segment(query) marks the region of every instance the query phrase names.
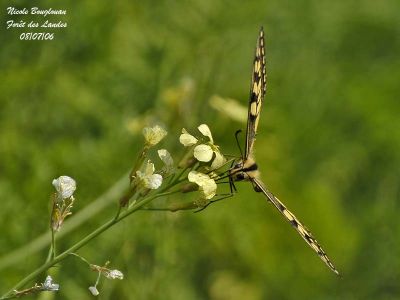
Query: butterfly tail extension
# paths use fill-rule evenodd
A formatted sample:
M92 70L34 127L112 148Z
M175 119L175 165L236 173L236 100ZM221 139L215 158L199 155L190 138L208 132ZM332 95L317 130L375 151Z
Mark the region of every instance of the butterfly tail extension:
M279 211L289 222L307 243L317 254L324 263L335 273L340 276L338 271L333 264L325 252L311 233L296 217L296 216L287 209L283 203L270 192L267 190L260 180L256 179L252 180L256 190L262 192L268 199Z

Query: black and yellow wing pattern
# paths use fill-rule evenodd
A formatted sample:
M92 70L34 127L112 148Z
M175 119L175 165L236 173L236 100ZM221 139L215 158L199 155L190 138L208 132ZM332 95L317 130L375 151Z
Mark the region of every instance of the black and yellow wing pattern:
M266 91L266 77L265 54L265 48L264 33L263 28L261 28L259 36L257 43L253 67L252 80L251 79L250 95L248 111L248 115L246 135L246 141L244 157L246 160L252 153L257 131L260 115L262 104L264 100L264 96Z
M329 258L326 253L319 244L317 240L313 237L312 233L299 221L293 213L288 210L284 204L269 191L259 179L253 177L252 181L258 191L261 191L267 198L278 210L288 221L292 226L300 235L306 242L317 254L324 263L334 272L338 275L340 274Z
M231 169L231 176L234 176L235 180L248 180L252 182L255 191L263 193L266 197L288 221L306 242L317 254L324 263L334 272L339 276L339 273L325 252L311 233L296 217L293 213L288 210L285 205L268 190L259 178L258 168L253 157L253 150L256 137L260 114L266 90L266 74L265 51L264 32L262 27L257 42L252 76L251 87L248 111L245 152L241 162Z

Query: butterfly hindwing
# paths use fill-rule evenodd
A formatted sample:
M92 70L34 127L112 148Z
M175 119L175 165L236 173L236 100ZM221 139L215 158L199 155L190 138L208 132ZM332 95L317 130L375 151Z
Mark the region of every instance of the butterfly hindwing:
M246 135L245 156L243 157L248 158L252 153L254 144L262 105L266 89L266 78L265 55L265 51L264 32L262 28L261 28L259 36L257 43L255 56L254 60L252 78L251 83L247 125Z
M289 222L292 226L300 235L307 243L317 254L326 265L334 272L339 275L339 273L330 260L325 252L311 233L296 217L293 213L289 211L283 203L270 192L265 187L259 179L254 178L252 181L257 191L261 191L268 199L278 210Z

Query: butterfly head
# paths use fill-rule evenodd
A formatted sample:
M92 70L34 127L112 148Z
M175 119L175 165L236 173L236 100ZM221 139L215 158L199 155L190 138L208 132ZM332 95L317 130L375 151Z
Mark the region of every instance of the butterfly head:
M229 172L231 177L233 181L247 181L252 179L258 177L259 171L258 172L258 167L254 160L250 158L246 158L248 159L242 160L242 159L233 165Z

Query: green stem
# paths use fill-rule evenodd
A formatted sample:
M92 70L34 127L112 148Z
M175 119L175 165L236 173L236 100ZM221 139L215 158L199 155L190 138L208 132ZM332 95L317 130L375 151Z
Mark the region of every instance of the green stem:
M50 261L55 258L55 234L54 230L51 225L50 227L51 229L51 242L48 255L45 262L46 263Z
M136 171L138 171L142 165L146 157L146 154L149 149L148 145L147 147L146 145L140 153L138 159L137 159L135 164L132 169L129 176L130 180L131 183L133 178L135 175L136 177Z
M51 244L49 250L45 263L49 262L52 258L52 252L53 254L52 246Z
M72 252L73 253L69 253L69 255L75 256L82 260L83 261L89 266L91 265L86 259L81 256L77 254Z
M183 169L178 175L174 181L175 181L179 180L182 175L184 174L187 169L188 168L183 168Z
M52 244L51 246L52 250L52 254L54 255L52 255L53 261L56 256L56 242L54 229L52 227L51 231L52 237Z
M159 207L160 208L154 207L149 207L141 208L141 210L150 211L166 211L175 212L185 210L191 210L196 209L199 207L197 205L192 202L188 202L190 203L175 203L163 208Z
M46 259L45 263L47 263L53 259L55 258L55 234L53 226L53 218L55 217L56 205L56 196L54 193L52 196L52 200L53 204L52 207L52 211L50 217L49 227L51 231L51 242L48 255Z
M116 221L118 219L122 209L122 207L119 203L117 213L115 217L114 218Z
M124 207L128 205L129 201L135 194L137 190L137 185L133 185L135 186L130 187L128 191L123 195L119 201L120 207ZM120 211L120 209L119 209L117 214L116 217L117 218L118 218Z
M167 186L161 190L158 194L150 196L133 205L127 210L123 212L117 217L115 217L104 224L85 237L81 240L65 251L50 261L47 262L41 266L24 278L13 287L0 298L0 300L9 298L15 290L17 290L24 286L31 281L33 281L36 277L67 257L68 256L82 247L99 235L128 216L138 210L143 206L149 203L153 200L159 197L165 196L174 193L172 192L164 192L171 188L174 184Z

